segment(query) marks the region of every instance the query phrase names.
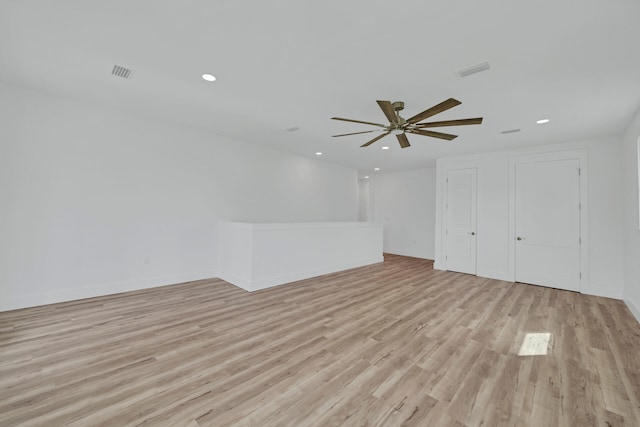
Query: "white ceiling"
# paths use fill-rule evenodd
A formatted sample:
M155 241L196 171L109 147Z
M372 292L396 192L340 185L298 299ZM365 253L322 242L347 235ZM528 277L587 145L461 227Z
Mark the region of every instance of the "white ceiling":
M1 0L0 5L0 81L35 88L191 126L310 157L322 150L324 160L345 164L365 172L379 166L384 172L430 165L436 157L621 134L640 104L640 0L560 0L518 1L432 0L428 1L330 0L319 1L289 0L255 1L227 0L121 0L99 1ZM332 139L333 134L370 130L368 126L329 120L333 116L386 123L375 100L405 101L404 117L411 116L452 96L463 104L432 118L438 120L484 116L483 125L435 129L460 135L452 142L410 135L411 148L401 149L392 135L366 148L358 147L370 138L368 134ZM488 60L491 70L462 79L454 71ZM111 76L114 63L136 71L131 81ZM219 79L208 84L199 77L209 71ZM521 133L503 135L500 131L521 127ZM534 122L545 117L552 121L544 126ZM291 132L284 130L295 126L301 129Z

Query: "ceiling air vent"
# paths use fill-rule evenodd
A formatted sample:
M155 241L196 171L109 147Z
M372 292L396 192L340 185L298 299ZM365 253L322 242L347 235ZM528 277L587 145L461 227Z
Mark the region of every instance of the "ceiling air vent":
M112 74L118 77L119 77L126 79L130 79L132 76L133 72L132 70L115 64L112 70Z
M517 128L519 129L514 129L502 131L501 133L504 134L516 133L521 131L521 129Z
M488 70L490 67L489 63L485 61L485 62L480 63L466 68L461 70L459 70L456 72L459 77L462 78L478 73Z

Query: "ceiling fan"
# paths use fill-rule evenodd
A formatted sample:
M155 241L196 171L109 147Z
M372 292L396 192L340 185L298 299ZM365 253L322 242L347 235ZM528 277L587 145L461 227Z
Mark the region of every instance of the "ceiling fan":
M424 128L481 124L483 118L473 118L420 123L423 120L461 104L461 102L452 98L450 98L445 101L419 113L408 119L402 118L398 113L404 109L404 102L399 101L393 102L380 100L376 101L386 117L389 121L388 125L344 118L336 117L330 119L371 125L380 127L380 129L336 135L332 137L337 137L383 131L381 135L377 136L364 144L360 147L366 147L392 133L396 135L401 148L408 148L410 144L406 135L407 133L449 140L455 139L457 135L427 130Z

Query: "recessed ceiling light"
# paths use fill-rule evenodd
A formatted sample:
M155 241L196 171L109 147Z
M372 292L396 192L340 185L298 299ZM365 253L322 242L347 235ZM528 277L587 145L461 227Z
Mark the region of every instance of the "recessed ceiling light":
M486 60L485 62L479 63L461 70L456 71L457 75L462 78L467 77L473 74L479 73L487 70L490 69L490 65Z
M381 146L382 150L387 150L391 147L387 146L383 146L382 148Z
M202 79L203 79L207 81L212 82L216 80L216 78L215 76L211 74L206 73L202 75Z
M381 168L378 167L374 168L374 171L379 171L380 169Z
M538 124L542 124L547 123L551 120L547 119L543 119L539 120L536 123Z
M369 179L369 176L364 176L364 179Z
M315 155L320 156L324 153L321 152L316 152Z

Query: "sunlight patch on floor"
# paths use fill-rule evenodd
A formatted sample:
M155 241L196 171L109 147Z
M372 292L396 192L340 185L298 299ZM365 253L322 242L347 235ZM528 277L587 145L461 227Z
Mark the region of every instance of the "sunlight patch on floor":
M524 338L523 342L518 353L519 356L527 356L544 355L548 354L549 346L551 338L552 333L527 333Z

